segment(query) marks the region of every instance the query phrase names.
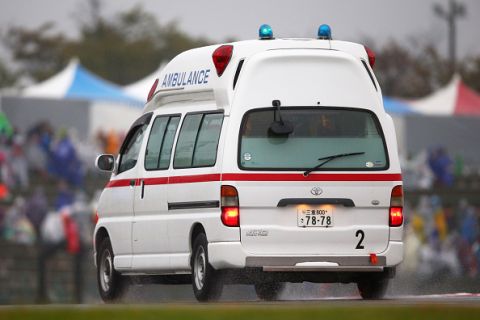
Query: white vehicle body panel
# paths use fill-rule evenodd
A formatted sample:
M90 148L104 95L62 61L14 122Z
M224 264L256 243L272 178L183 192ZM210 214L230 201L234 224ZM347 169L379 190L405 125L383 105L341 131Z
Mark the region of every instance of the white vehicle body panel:
M212 53L218 46L205 47L184 52L171 61L161 73L158 88L152 100L146 104L144 113L153 112L135 169L112 176L110 186L119 180L118 186L105 188L100 200L99 219L95 232L104 228L111 239L115 256L115 268L124 273L153 274L190 273L191 238L194 228L201 226L209 241L209 261L215 269L259 267L272 271L380 271L385 267L395 266L403 260L403 227L389 227L389 210L392 187L402 185L393 120L384 112L381 91L368 64L368 59L363 46L341 41L280 39L268 41L245 41L234 44L233 56L223 75L218 78L211 59ZM383 133L388 163L387 169L376 171L322 171L303 176L303 171L244 170L239 167L239 136L244 116L251 109L272 108L272 100L280 100L283 108L346 108L373 112ZM173 168L173 156L183 121L190 112L223 112L224 117L214 166L180 169ZM165 170L144 170L146 141L156 116L181 114L180 123L175 136L169 168ZM354 202L354 208L332 203L334 226L327 228L297 227L297 210L302 204L278 207L280 199L291 199L346 198ZM220 221L220 185L231 185L238 189L240 208L240 227L227 227ZM371 265L369 257L372 253L382 259L380 265ZM237 77L235 89L232 84L239 64L243 59L243 66ZM361 229L365 235L359 248L359 238L355 233ZM124 185L127 179L136 179L135 186ZM323 190L319 196L310 192L315 187Z

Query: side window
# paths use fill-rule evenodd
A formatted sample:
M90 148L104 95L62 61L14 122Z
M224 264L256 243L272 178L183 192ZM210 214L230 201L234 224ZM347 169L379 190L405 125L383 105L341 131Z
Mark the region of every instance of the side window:
M146 149L145 162L145 169L149 170L168 169L170 160L172 146L173 144L174 138L179 121L179 116L161 116L156 118L152 126L152 127Z
M206 114L204 117L198 134L196 146L194 151L193 162L193 167L207 166L211 166L215 165L216 159L217 150L223 119L223 114Z
M223 120L223 114L217 113L212 114L192 114L185 117L179 136L175 152L174 161L174 168L205 167L215 165L219 137Z
M161 150L159 162L159 169L168 169L170 162L172 149L177 128L179 124L180 119L179 115L174 117L171 117L167 127L166 132L164 136L164 139Z
M158 165L161 145L163 141L165 132L169 119L169 117L157 117L154 122L151 130L146 149L145 160L145 170L152 170L157 169Z
M174 168L184 168L191 167L192 165L193 149L194 151L195 142L198 131L203 115L201 114L195 114L193 115L187 115L184 120L179 134L178 141L176 147L174 159Z
M120 173L131 169L136 166L141 145L143 140L144 134L148 124L144 124L136 126L128 133L125 141L123 145L122 144L118 173Z

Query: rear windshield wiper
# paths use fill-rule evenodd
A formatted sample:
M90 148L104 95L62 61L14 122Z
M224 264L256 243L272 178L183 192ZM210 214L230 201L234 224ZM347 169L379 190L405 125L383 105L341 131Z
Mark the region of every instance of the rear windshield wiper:
M348 153L338 154L320 158L318 159L319 161L324 160L324 161L310 169L309 169L302 174L305 176L307 176L312 172L323 166L325 164L337 158L352 156L365 154L365 152L355 152L351 153Z

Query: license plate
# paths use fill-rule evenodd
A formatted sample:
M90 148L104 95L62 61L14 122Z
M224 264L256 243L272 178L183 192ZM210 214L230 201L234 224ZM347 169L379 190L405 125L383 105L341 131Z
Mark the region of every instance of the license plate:
M329 206L330 207L314 208L301 208L297 209L297 225L300 227L333 227L333 207Z

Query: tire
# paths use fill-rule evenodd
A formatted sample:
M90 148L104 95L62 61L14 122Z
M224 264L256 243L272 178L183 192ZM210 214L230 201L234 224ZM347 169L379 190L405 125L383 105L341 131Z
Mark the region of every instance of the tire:
M361 281L357 283L357 286L360 294L363 299L367 300L380 299L384 298L385 295L388 288L389 279L385 278L383 279L374 279Z
M97 252L97 283L100 296L105 303L112 303L121 300L126 290L127 284L127 279L115 270L113 264L114 256L111 244L109 238L105 238L101 243Z
M285 283L277 282L270 282L268 283L257 283L254 285L257 296L260 300L269 301L271 301L278 300L285 287Z
M220 278L219 272L213 269L208 260L208 242L205 234L202 233L197 235L193 243L193 247L191 260L192 276L192 284L195 297L200 302L216 301L220 298L223 288L223 284Z

